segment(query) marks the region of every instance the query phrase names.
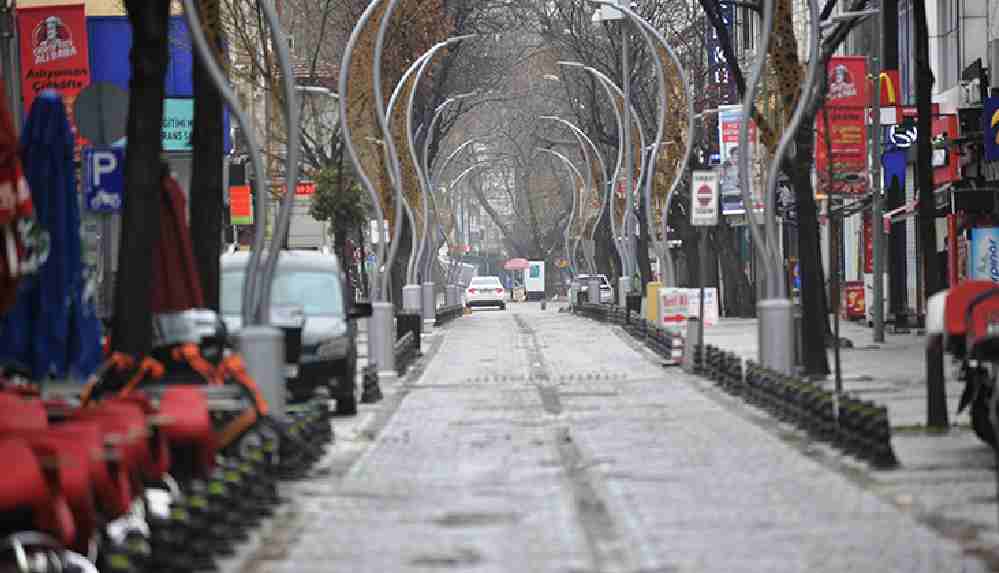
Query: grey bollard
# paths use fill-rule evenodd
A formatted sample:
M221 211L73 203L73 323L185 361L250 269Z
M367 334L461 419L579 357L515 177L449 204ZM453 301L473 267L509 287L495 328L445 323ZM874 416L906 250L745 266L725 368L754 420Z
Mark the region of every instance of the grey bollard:
M403 308L407 313L414 314L421 314L422 298L422 290L420 285L416 284L405 284L402 290Z
M376 368L380 379L386 377L394 377L396 373L394 349L396 339L395 334L394 307L390 302L373 302L372 307L372 315L369 321L369 356Z
M429 332L432 328L436 320L436 310L434 286L434 282L424 282L422 285L422 314L424 326L424 330Z
M627 305L627 295L631 292L632 282L630 277L620 277L618 285L618 305L625 308Z
M592 278L588 280L587 287L587 294L590 303L597 304L601 304L600 295L600 287L602 283L598 278Z
M238 345L248 373L255 382L268 406L269 414L276 418L284 420L286 409L286 387L284 374L285 362L284 336L282 330L273 326L251 325L241 329L238 334Z
M759 320L758 327L759 363L765 367L785 375L793 375L795 338L794 327L794 305L789 299L766 299L759 301L757 307Z
M701 323L698 317L689 317L686 322L687 327L682 360L682 367L685 372L693 373L695 369L694 359L695 355L696 347L700 338L701 327Z

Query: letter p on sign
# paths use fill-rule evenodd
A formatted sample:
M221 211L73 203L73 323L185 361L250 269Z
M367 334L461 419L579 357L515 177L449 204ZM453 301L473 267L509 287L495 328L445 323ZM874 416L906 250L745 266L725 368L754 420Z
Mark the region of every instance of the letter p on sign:
M110 151L95 151L93 157L93 178L92 185L100 188L102 176L113 174L118 168L118 161L114 153Z

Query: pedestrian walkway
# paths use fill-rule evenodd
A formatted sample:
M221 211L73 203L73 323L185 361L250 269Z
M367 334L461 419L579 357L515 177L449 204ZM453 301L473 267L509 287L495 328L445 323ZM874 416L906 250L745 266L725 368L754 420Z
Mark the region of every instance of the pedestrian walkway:
M388 399L345 444L342 437L316 475L289 490L289 511L240 570L273 573L345 570L376 573L437 570L491 572L840 572L851 571L958 572L987 570L982 563L856 479L835 470L772 424L763 423L744 406L714 392L710 385L675 368L666 369L614 327L526 304L465 316L430 336L425 366L387 391Z

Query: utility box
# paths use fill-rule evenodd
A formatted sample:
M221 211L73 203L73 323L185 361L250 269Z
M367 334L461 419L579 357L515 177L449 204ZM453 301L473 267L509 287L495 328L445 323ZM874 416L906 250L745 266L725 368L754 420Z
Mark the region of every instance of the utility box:
M645 317L648 321L656 323L659 318L659 308L658 304L659 300L659 290L662 285L661 282L655 281L646 284L645 309Z

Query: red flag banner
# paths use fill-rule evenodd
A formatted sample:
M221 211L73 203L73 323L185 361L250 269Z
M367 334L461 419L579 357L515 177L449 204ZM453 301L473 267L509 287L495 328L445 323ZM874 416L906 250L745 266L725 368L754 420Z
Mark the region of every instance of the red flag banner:
M867 169L867 144L865 119L866 109L861 107L827 107L817 113L816 122L815 158L818 181L818 193L826 195L833 194L862 194L868 191ZM829 134L829 146L826 141L826 117L828 118Z
M827 69L828 77L828 92L826 100L828 106L843 107L868 107L870 103L867 91L866 62L866 56L841 56L830 58Z
M60 93L67 108L67 112L75 133L72 109L77 96L90 82L89 54L85 12L83 4L17 8L16 16L19 36L22 82L22 93L26 114L30 111L34 99L45 89L54 89Z

